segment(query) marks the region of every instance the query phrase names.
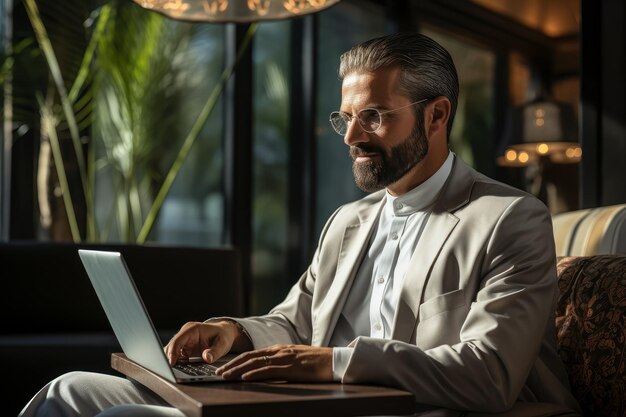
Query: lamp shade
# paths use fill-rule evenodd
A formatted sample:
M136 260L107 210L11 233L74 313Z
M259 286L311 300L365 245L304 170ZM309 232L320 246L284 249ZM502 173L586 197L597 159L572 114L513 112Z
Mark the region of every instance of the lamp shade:
M568 124L565 115L567 113L567 107L548 101L542 101L526 105L523 109L523 123L522 140L526 143L565 141L574 141L576 137L567 137L573 133L565 131Z
M577 124L573 109L568 104L543 99L539 99L509 111L505 129L505 133L499 151L498 164L502 166L524 166L542 157L546 157L556 163L572 163L579 162L582 154L582 150L577 142Z
M317 12L334 5L340 0L132 0L143 8L156 11L174 19L181 20L223 23L227 22L240 23L246 23L265 20L274 20L290 18Z

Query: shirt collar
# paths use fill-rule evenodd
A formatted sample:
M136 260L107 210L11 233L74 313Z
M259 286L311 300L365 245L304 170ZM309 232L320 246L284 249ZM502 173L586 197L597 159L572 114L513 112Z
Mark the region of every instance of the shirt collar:
M439 169L429 178L421 184L401 196L396 197L391 195L387 189L386 194L385 210L390 213L396 216L404 216L409 215L421 210L422 211L433 203L449 176L452 169L455 153L449 152L448 157Z

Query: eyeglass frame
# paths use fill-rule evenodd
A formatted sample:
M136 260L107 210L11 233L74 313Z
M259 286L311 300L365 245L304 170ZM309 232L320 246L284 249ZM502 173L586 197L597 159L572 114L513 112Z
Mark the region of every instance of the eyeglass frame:
M370 133L374 133L378 131L381 127L383 123L383 115L397 111L431 100L431 98L426 98L421 100L411 103L401 107L389 110L381 111L375 108L365 108L360 110L354 115L349 114L345 112L339 111L335 111L331 112L329 117L329 121L334 131L341 136L345 136L347 134L349 123L350 125L355 118L359 121L359 125L364 132ZM375 129L371 131L366 129L363 125L362 120L357 116L365 111L373 111L377 112L379 116L380 122L379 126ZM338 131L332 121L335 114L340 115L346 115L348 119L345 125L347 130L343 133Z

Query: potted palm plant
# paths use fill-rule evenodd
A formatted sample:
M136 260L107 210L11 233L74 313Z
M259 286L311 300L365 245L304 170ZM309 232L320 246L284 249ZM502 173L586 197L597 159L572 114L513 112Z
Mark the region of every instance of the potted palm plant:
M42 230L52 237L69 238L75 242L88 241L92 242L111 241L144 243L150 234L163 203L184 164L204 164L202 178L186 178L191 187L209 178L219 178L219 174L205 175L220 168L218 164L206 164L219 145L219 119L210 120L220 95L236 64L223 70L221 45L210 32L222 31L221 27L176 22L146 11L131 3L114 0L101 4L72 0L61 3L51 0L22 0L36 39L23 48L39 53L47 68L46 81L28 84L36 89L28 93L36 98L36 106L15 114L31 116L30 123L39 126L39 149L37 165L37 192ZM200 147L205 158L187 160L193 147ZM212 82L208 82L194 71L199 67L208 68ZM248 43L255 29L253 24L246 39Z

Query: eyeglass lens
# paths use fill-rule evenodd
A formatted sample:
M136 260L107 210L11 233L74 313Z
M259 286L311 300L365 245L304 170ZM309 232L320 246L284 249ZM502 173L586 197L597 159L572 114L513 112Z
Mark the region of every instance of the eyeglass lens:
M362 129L369 133L374 133L381 125L381 115L379 111L375 109L363 109L358 112L356 116L352 116L342 112L331 112L330 121L333 128L339 135L345 135L348 129L348 125L352 119L356 117Z

